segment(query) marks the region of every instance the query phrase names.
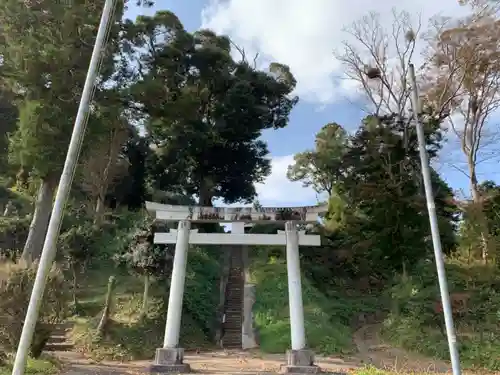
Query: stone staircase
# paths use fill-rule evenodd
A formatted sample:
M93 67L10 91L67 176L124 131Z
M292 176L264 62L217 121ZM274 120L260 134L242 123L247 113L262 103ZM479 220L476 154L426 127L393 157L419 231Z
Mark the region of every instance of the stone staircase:
M223 326L223 331L222 346L226 349L242 349L242 331L244 279L242 255L241 246L235 246L231 248L230 263L230 267L226 289L225 304L224 312L225 316L225 320Z
M73 327L73 323L59 323L55 325L51 335L43 351L54 352L58 352L71 351L74 347L73 343L69 341L68 335Z

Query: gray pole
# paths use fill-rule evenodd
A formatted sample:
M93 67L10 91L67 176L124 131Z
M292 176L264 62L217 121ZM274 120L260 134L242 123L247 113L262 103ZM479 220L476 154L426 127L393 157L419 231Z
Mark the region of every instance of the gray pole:
M13 368L12 375L24 375L27 359L39 313L48 275L53 263L56 253L56 246L66 201L69 195L75 170L79 156L82 141L85 134L87 116L99 68L101 53L106 41L108 26L112 17L114 6L114 0L106 0L103 11L84 86L64 166L59 183L51 216L36 276L17 351Z
M452 365L453 375L461 375L461 369L459 356L457 348L457 341L454 326L446 276L438 223L433 192L432 189L430 167L426 149L424 132L422 124L420 120L420 109L418 95L418 88L416 84L414 65L410 63L409 68L409 77L412 88L412 94L411 99L413 112L417 133L422 173L432 237L436 265L443 309L449 348L450 357Z

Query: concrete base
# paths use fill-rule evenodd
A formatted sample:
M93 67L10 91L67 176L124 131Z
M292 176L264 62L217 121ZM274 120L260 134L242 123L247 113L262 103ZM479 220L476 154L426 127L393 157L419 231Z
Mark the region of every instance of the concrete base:
M149 367L149 373L158 375L162 374L181 373L187 373L191 372L190 365L183 362L184 349L180 348L157 348L156 352L154 364Z
M313 374L321 372L321 370L318 366L314 365L314 353L310 350L305 349L301 350L288 350L286 353L286 364L281 366L281 372L288 374Z

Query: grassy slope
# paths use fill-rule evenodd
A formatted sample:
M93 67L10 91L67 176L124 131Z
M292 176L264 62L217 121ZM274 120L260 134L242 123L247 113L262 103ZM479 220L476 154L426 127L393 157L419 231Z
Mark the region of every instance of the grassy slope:
M439 330L437 320L443 319L432 311L433 303L439 299L439 295L434 264L421 264L410 278L405 281L396 280L395 286L383 293L386 298L360 295L356 298L348 298L338 291L327 297L312 286L308 280L303 278L303 292L307 339L310 346L320 353L332 354L345 352L352 349L351 338L352 333L348 321L359 312L369 313L378 310L393 309L384 322L383 336L393 345L434 357L449 358L446 339ZM500 370L500 332L498 322L500 315L500 295L496 290L500 289L500 278L496 270L454 263L449 263L446 268L451 292L471 292L469 304L470 311L460 316L455 317L461 360L464 366L469 368L482 367L492 370ZM252 265L254 281L257 285L257 299L254 310L256 323L259 329L261 349L266 352L282 353L289 347L290 335L286 263L278 261L267 264L259 260L254 260Z
M168 287L161 282L154 283L150 290L149 311L147 319L139 321L138 314L142 305L143 281L137 277L116 269L110 264L102 264L98 267L94 267L87 272L79 294L81 307L73 337L79 349L86 352L97 359L107 358L124 360L153 358L156 347L160 347L163 339L166 313L163 307L164 300L168 299ZM218 264L207 250L191 249L189 256L181 333L181 344L185 349L211 346L205 334L211 328L208 323L215 310L218 294ZM93 330L97 325L100 312L104 304L109 275L115 275L117 279L112 320L108 335L105 339L98 342L94 339Z
M500 278L496 270L482 266L472 266L456 263L448 263L447 268L447 275L450 292L464 292L472 294L468 303L468 311L454 317L458 340L461 362L466 367L482 367L492 370L500 370L500 329L498 322L500 315ZM413 275L405 280L400 280L391 290L393 302L393 311L385 321L384 336L395 345L431 356L435 356L445 359L449 359L447 339L439 330L438 325L443 319L441 315L436 315L433 310L433 304L440 300L435 269L432 263L419 265Z
M25 373L27 375L54 375L58 373L60 368L58 363L54 360L48 358L44 359L29 359L27 365ZM0 367L0 375L11 375L12 369L10 365L5 367Z
M257 284L256 291L257 296L254 311L255 320L259 331L261 350L272 353L283 353L290 345L290 333L288 293L286 265L284 262L264 263L257 261L252 265L254 282ZM330 301L309 283L307 279L303 278L302 284L306 331L308 345L319 353L330 354L348 352L352 350L351 333L349 327L335 318L335 312Z

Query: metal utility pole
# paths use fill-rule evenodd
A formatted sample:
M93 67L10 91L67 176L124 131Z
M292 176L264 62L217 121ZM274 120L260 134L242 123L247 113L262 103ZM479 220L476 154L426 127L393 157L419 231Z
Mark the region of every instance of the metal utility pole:
M414 119L417 133L422 173L432 237L436 265L443 309L453 375L461 375L461 369L453 320L443 255L436 211L434 196L432 189L430 168L426 148L424 132L420 117L420 108L418 94L418 88L416 84L414 65L410 63L409 68L409 78L412 90L411 101Z
M107 38L108 28L113 15L115 0L106 0L103 11L84 86L64 166L59 183L51 216L36 276L15 359L12 375L24 375L29 351L38 317L48 276L56 254L56 245L66 202L69 195L72 182L86 128L88 112L94 89L101 59L101 55Z

